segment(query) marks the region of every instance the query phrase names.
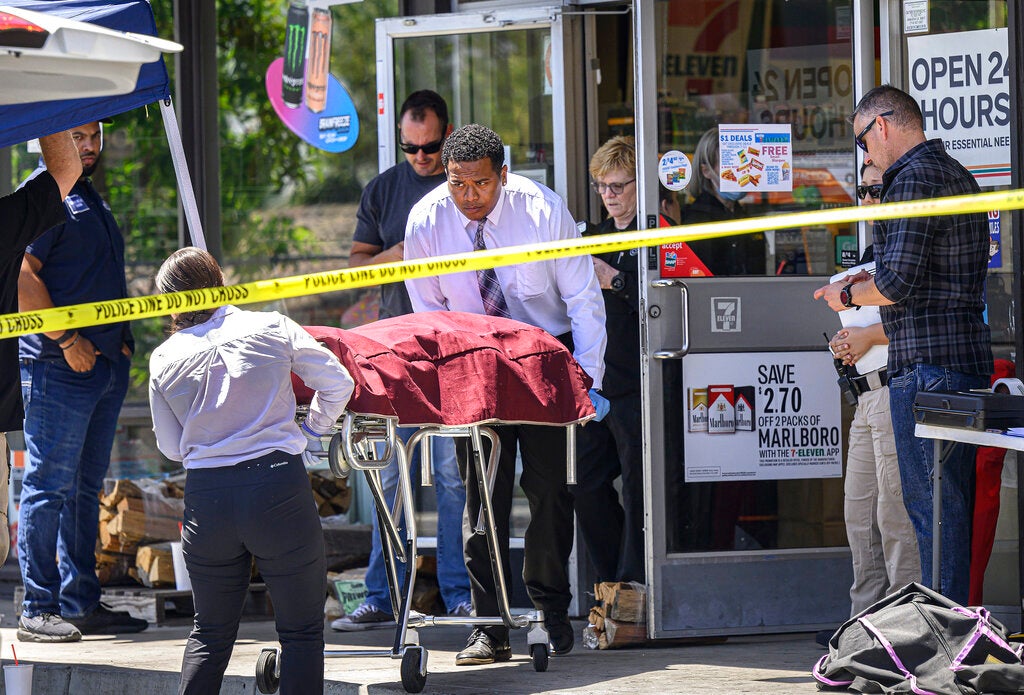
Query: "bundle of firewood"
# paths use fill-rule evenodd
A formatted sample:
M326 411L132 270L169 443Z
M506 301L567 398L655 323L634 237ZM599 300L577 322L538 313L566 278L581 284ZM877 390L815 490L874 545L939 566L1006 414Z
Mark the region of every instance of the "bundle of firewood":
M607 649L640 644L647 642L646 613L646 597L644 585L637 583L613 582L595 583L595 597L598 603L590 612L588 626L586 630L585 643L592 648Z
M97 572L102 586L134 581L149 587L174 586L173 565L168 541L179 541L184 508L182 488L172 482L147 479L134 480L120 479L108 485L106 494L101 494L97 552ZM320 516L327 517L347 513L351 501L351 493L346 480L312 471L309 475L313 494Z
M171 482L150 480L116 480L108 493L101 496L97 556L97 573L103 585L118 583L130 578L150 586L173 585L173 572L170 568L169 546L149 547L162 542L179 540L184 507L182 490Z

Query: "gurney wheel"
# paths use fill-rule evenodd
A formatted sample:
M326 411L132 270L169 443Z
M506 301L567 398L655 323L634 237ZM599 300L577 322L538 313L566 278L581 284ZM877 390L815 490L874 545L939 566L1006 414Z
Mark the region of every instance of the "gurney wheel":
M549 656L547 644L534 644L530 646L530 653L534 668L536 672L544 672L548 669Z
M420 653L424 651L424 647L408 647L404 653L401 664L401 678L402 684L405 690L410 693L419 693L424 689L426 681L426 674L421 672L420 668L421 658L425 656Z
M280 681L280 677L277 666L278 662L277 649L264 649L261 652L256 665L256 685L259 692L269 695L278 691Z

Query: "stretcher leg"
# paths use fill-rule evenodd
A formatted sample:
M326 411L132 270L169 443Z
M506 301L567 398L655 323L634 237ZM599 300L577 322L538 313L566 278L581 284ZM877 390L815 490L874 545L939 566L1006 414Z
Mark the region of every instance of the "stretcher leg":
M365 470L364 473L368 487L374 500L374 505L378 515L380 532L383 540L388 540L389 554L393 553L397 555L399 561L405 563L406 559L398 527L401 522L401 516L397 510L401 509L401 488L397 493L395 503L397 509L389 510L384 494L379 470Z
M382 553L387 581L389 587L397 586L398 582L396 555L396 547L389 533L384 532L385 526L388 522L387 514L376 508L375 512L377 516L379 533L381 538ZM392 608L392 615L397 617L398 613L397 593L391 592L390 597Z
M478 479L481 490L483 489L483 480L487 482L486 508L491 508L491 495L493 491L497 474L497 467L501 449L500 441L495 433L489 428L472 428L471 436L473 458L479 474ZM484 535L489 524L493 529L493 514L489 523L485 518L484 494L480 494L481 506L478 512L478 519L473 531L477 534ZM487 436L491 443L491 451L485 474L484 475L482 465L476 465L477 460L482 462L482 440L479 435Z
M548 666L549 646L549 636L544 625L544 612L538 609L522 616L512 616L509 603L507 585L500 559L500 553L491 495L496 475L500 452L500 444L496 433L490 428L471 427L471 436L473 464L476 468L481 507L477 525L473 532L486 535L501 623L511 629L529 626L527 636L528 648L534 668L538 672L546 671ZM487 436L492 445L485 472L483 460L482 436ZM498 620L483 619L477 618L477 624L497 624Z
M415 585L418 536L410 476L408 451L400 439L395 445L399 477L394 510L393 515L399 519L404 515L406 521L406 538L404 550L405 580L401 590L398 585L396 572L389 576L389 585L394 606L396 595L401 597L397 611L393 614L399 619L395 637L393 654L404 658L407 646L419 645L418 633L409 627L413 589ZM426 654L423 649L423 661L425 664Z
M489 557L494 577L500 615L503 622L509 628L521 627L510 613L506 580L500 560L500 553L495 520L493 512L491 494L497 470L499 447L498 436L489 428L473 427L471 431L473 464L476 468L480 500L480 516L474 533L486 535ZM492 445L489 459L486 468L483 461L483 453L482 436L487 436Z

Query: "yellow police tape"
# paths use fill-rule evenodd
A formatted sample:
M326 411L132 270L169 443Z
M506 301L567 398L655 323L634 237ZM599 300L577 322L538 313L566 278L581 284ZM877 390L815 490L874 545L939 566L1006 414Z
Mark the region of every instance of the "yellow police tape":
M226 304L248 304L371 286L417 278L580 255L588 255L625 250L636 247L691 241L788 228L850 223L862 220L889 219L1024 209L1024 189L910 202L846 207L720 222L624 232L445 256L344 269L222 287L75 305L29 312L0 315L0 338L154 317L211 308Z

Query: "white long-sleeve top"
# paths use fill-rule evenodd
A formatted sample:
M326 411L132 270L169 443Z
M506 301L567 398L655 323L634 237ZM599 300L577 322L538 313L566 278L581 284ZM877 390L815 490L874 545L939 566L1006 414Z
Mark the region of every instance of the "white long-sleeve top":
M600 389L605 369L604 356L607 339L605 328L605 305L590 256L583 255L546 261L538 261L495 268L511 318L543 329L555 337L572 331L575 359L593 380L595 389ZM556 193L524 177L510 173L494 208L487 216L484 228L485 245L489 249L579 237L579 231L563 201ZM477 222L468 219L457 207L445 183L422 198L411 210L406 230L404 258L408 260L473 252ZM476 275L474 271L405 280L414 311L449 310L485 314Z
M344 411L355 385L349 373L335 355L320 345L294 321L276 312L252 312L229 305L217 308L208 321L172 334L151 356L149 391L154 430L159 449L171 460L182 461L186 469L228 466L279 450L294 454L303 452L307 442L295 421L296 402L289 373L295 372L316 393L310 404L308 423L317 432L326 432Z

